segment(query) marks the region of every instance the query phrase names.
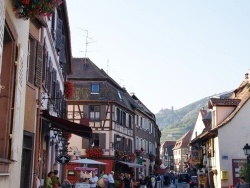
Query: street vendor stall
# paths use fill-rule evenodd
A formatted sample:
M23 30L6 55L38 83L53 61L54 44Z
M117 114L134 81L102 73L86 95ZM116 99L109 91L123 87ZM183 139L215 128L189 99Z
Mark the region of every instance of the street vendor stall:
M92 176L93 173L97 174L96 173L98 172L98 168L79 167L75 167L74 170L75 174L74 187L81 188L90 188L89 180Z

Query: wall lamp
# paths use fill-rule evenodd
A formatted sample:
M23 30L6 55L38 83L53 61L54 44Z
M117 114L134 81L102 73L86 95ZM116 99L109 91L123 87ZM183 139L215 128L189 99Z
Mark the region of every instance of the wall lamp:
M244 153L247 157L247 172L248 174L244 175L248 177L248 183L250 188L250 173L249 169L250 163L250 147L246 142L246 144L243 148Z

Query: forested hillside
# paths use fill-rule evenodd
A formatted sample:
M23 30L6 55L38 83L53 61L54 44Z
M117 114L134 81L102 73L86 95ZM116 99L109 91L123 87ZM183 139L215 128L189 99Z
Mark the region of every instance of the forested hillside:
M193 129L197 119L199 110L203 108L207 109L207 105L208 99L212 96L209 96L186 106L177 110L171 109L163 109L156 114L156 121L162 133L161 142L161 143L167 140L176 140L180 138L182 136L188 131ZM220 94L216 94L216 96L220 96L221 97L226 98L230 96L231 92L225 92Z

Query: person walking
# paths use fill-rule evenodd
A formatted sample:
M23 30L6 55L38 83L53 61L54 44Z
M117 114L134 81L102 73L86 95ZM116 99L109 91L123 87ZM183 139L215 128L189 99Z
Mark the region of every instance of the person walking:
M146 179L144 174L141 174L140 184L140 188L147 188L148 184L147 180Z
M108 188L114 188L115 187L114 184L114 171L111 171L108 176Z
M156 178L154 174L152 174L151 177L151 184L152 188L156 188L155 187Z
M92 172L92 175L89 180L90 186L90 188L96 188L97 186L98 178L95 173L96 172Z
M132 188L132 179L131 179L129 174L127 173L125 173L125 177L123 181L124 181L124 188Z
M248 185L245 180L245 177L240 177L239 180L239 182L237 183L235 188L248 188Z
M124 173L121 173L119 177L119 188L124 188L124 180L125 176Z
M61 184L59 180L58 174L58 170L54 170L53 174L54 173L55 174L51 177L53 188L58 188Z
M48 173L46 181L46 188L53 188L52 182L51 178L55 175L54 174L52 171Z

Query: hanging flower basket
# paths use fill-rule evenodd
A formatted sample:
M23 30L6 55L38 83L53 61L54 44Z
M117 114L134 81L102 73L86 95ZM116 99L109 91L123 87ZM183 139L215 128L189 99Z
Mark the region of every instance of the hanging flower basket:
M99 158L103 156L103 150L100 148L90 148L86 149L86 156L89 158Z
M64 97L67 99L71 98L73 94L74 90L73 83L69 81L65 81L64 84Z
M62 0L13 0L14 6L13 10L16 12L16 16L17 18L21 18L26 20L30 18L34 18L42 16L51 16L51 15L55 8L61 4L62 2Z

